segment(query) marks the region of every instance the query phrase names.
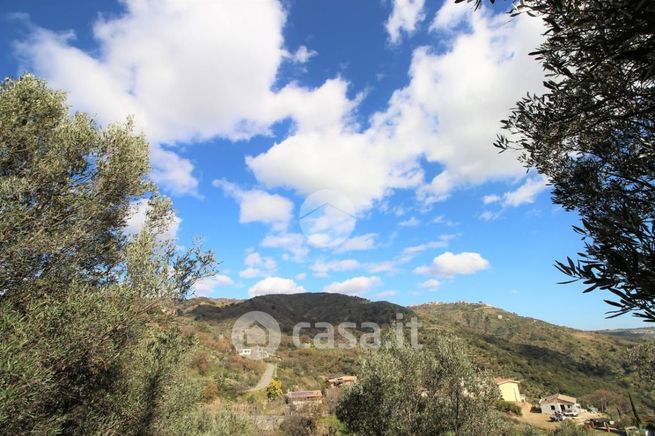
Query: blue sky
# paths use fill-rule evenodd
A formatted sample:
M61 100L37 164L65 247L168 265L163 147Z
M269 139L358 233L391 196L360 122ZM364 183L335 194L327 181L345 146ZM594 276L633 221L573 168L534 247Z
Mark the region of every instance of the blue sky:
M469 5L403 0L369 2L307 1L220 2L151 0L49 2L26 0L1 3L0 71L4 77L31 71L68 94L71 108L92 113L100 124L124 120L130 114L150 141L154 180L173 200L178 215L168 234L183 247L198 235L221 261L221 273L198 284L198 294L242 298L252 295L309 291L339 292L408 305L432 301L482 301L520 314L583 329L643 326L640 321L626 316L613 320L604 319L606 293L581 294L582 285L558 285L564 278L553 266L553 261L578 252L582 244L571 229L578 217L552 204L544 178L523 168L510 153L499 155L492 146L500 121L520 96L541 90L542 68L526 55L541 41L542 23L528 17L509 20L503 5L473 13ZM146 204L135 204L128 228L134 232L143 221Z

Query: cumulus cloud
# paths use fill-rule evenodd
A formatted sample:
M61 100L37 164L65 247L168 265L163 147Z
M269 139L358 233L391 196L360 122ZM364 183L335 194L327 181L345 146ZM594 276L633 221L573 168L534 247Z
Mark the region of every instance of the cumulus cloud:
M335 251L338 253L343 253L353 251L360 251L369 250L377 247L377 239L378 235L375 233L367 233L367 234L356 236L348 239L338 246Z
M128 215L123 232L128 236L133 236L139 233L143 228L146 222L149 203L147 199L141 199L131 203L128 210ZM164 232L158 237L163 241L176 241L179 228L182 219L175 214L174 214L169 222L169 224Z
M173 195L190 195L199 196L197 189L199 182L193 174L194 166L190 160L183 158L174 152L157 145L150 146L150 159L153 167L151 175L153 180L158 184L166 189Z
M278 67L285 53L282 30L286 17L281 4L275 1L258 3L254 14L251 5L243 2L219 2L162 0L157 2L126 0L124 12L120 15L97 19L93 27L93 34L98 46L95 57L74 47L74 37L71 33L59 34L42 29L35 29L30 38L17 46L20 52L52 85L69 91L71 100L76 108L98 114L102 121L112 121L134 113L137 122L154 142L173 142L207 138L219 135L240 138L264 131L271 119L251 102L270 98Z
M278 294L294 294L307 292L304 288L291 279L276 277L268 277L258 282L250 288L248 292L250 297L254 297L263 295Z
M389 35L390 42L393 44L399 43L403 32L410 34L416 30L417 24L425 18L423 11L425 0L393 0L393 6L391 14L386 23L386 29Z
M299 262L303 261L309 252L308 248L305 244L305 238L300 233L287 233L284 232L276 234L267 234L261 243L261 247L272 248L280 248L290 254L292 259Z
M287 56L292 62L302 64L307 63L310 59L318 54L315 50L309 50L306 46L302 45L293 53L288 53Z
M409 74L409 85L393 93L385 109L372 115L363 130L354 120L353 112L358 102L357 98L350 100L346 94L347 86L338 79L325 93L323 111L327 112L332 122L320 125L309 116L307 121L297 118L295 132L261 154L245 159L257 179L267 187L288 187L305 196L320 189L330 189L341 192L350 199L358 212L366 210L396 189L416 188L419 200L426 205L445 199L457 188L493 180L514 180L522 176L523 168L512 153L498 154L491 145L500 129L499 121L516 100L528 92L542 91L543 73L538 63L527 55L542 41L543 24L539 19L523 16L508 21L507 16L495 16L484 9L475 13L463 5L459 23L465 23L464 32L454 34L436 26L432 32L440 32L449 46L444 52L435 53L428 46L414 49ZM421 159L441 170L432 180L425 180ZM450 7L447 1L443 7Z
M415 217L413 216L408 219L400 222L399 221L399 226L404 227L413 227L417 226L422 222Z
M98 18L92 26L96 46L90 53L76 47L75 33L71 31L57 33L31 24L29 36L13 46L26 66L47 80L51 86L68 92L69 102L74 109L92 113L102 124L117 121L133 114L137 129L143 130L151 143L155 180L175 194L196 193L198 181L193 174L193 163L161 145L205 140L218 136L234 140L249 138L257 134L267 134L272 124L289 116L309 125L332 122L350 103L338 90L346 84L340 80L329 81L313 91L291 84L280 89L275 87L279 67L286 58L299 63L306 62L317 53L302 45L292 54L284 47L283 29L287 14L279 1L257 2L255 11L251 2L220 2L163 0L159 1L123 0L124 10L120 14Z
M453 30L462 24L467 24L469 20L468 18L471 11L467 9L465 5L457 4L454 2L445 2L436 14L430 26L430 31L451 31Z
M269 257L261 256L258 252L254 251L249 253L248 253L244 261L245 269L239 272L240 277L245 278L251 278L269 275L275 272L277 265L273 259Z
M234 184L224 180L215 180L211 183L216 187L221 188L228 195L232 197L239 202L240 210L239 223L260 222L271 225L276 230L283 230L287 228L292 216L293 206L293 202L282 196L275 194L271 194L261 190L256 189L252 190L244 190Z
M485 195L482 200L485 205L491 204L499 202L502 198L499 195L493 194L489 195Z
M530 204L534 202L538 194L547 189L547 179L543 176L535 176L525 181L520 187L513 191L505 193L503 196L503 205L515 207L524 204Z
M493 212L488 210L483 212L478 216L483 220L486 221L491 221L496 219L500 217L501 216L501 212Z
M324 287L322 292L333 293L337 293L347 295L360 295L369 291L374 287L382 283L382 282L377 276L357 276L359 277L354 277L341 282L334 282Z
M438 289L441 284L437 279L429 279L419 284L419 288L434 290Z
M449 243L455 236L451 234L444 234L439 236L437 240L425 242L417 245L411 246L404 248L400 256L400 263L406 263L413 259L416 255L422 252L430 249L441 248L446 247Z
M193 285L192 289L193 293L197 296L209 296L214 295L217 289L218 288L234 284L233 280L229 276L221 274L217 274L212 276L203 278L199 280Z
M413 271L418 274L432 274L447 277L451 277L457 275L470 275L490 267L490 263L478 253L472 252L464 252L456 254L451 252L446 252L433 259L432 265L418 267Z
M361 265L357 260L353 259L342 259L344 260L322 261L318 261L311 265L310 269L316 277L328 277L331 272L350 271L359 268Z
M521 205L534 203L539 194L548 188L547 178L541 175L537 175L529 178L522 183L519 187L512 191L505 192L502 196L494 194L484 196L482 200L485 205L500 204L500 210L494 211L486 210L480 214L480 218L486 221L490 221L500 217L504 208L513 207L517 207Z

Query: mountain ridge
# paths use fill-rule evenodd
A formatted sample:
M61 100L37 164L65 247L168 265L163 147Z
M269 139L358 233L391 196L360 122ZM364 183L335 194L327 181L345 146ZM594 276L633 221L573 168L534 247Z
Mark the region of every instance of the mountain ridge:
M219 329L224 337L228 337L232 322L246 311L259 310L269 313L279 322L282 332L289 335L297 322L328 322L334 325L346 321L355 322L359 327L365 320L383 325L394 321L396 313L415 316L420 319L419 342L429 348L439 335L456 335L466 343L472 360L480 367L497 376L521 379L521 391L534 400L550 394L559 393L575 396L583 402L604 391L631 393L642 410L655 411L655 392L640 383L628 358L629 350L644 341L644 338L609 334L605 332L588 331L562 326L523 316L487 304L462 302L450 303L435 302L405 307L387 302L373 302L363 298L337 294L306 293L302 294L260 296L247 300L213 299L189 300L180 314L193 323L205 325L204 330ZM322 374L356 372L358 359L363 356L362 351L295 349L287 335L280 350L279 374L285 385L306 388L320 388Z

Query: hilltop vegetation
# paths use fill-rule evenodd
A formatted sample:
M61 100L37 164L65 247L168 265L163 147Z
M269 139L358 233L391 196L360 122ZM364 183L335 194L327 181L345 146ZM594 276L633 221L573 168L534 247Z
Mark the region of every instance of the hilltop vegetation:
M451 304L430 304L412 307L424 323L423 336L426 342L441 331L451 332L466 340L476 355L476 359L499 375L517 378L522 381L522 391L534 400L553 393L567 393L581 400L599 390L610 390L626 397L629 390L645 410L655 410L655 392L640 382L630 361L629 353L640 341L553 325L539 320L524 317L482 304L455 303Z
M651 327L641 327L643 328L623 329L600 330L596 332L602 334L630 339L642 339L655 340L655 328Z
M428 304L406 308L384 302L370 302L361 298L332 294L309 293L305 294L263 296L240 302L217 302L213 305L212 300L191 300L185 303L184 319L189 327L222 336L227 344L232 324L237 317L249 310L261 310L269 313L279 320L284 331L289 333L295 323L303 321L316 322L324 319L334 324L346 321L361 323L372 319L384 326L395 320L396 310L408 316L417 315L421 321L420 342L430 348L442 335L452 335L461 338L467 346L467 353L475 365L499 376L516 378L521 381L521 389L533 402L546 395L560 392L575 396L584 404L594 405L601 399L612 404L614 414L618 406L624 413L631 413L627 394L630 390L641 413L651 413L655 408L655 395L649 387L640 382L630 361L629 351L642 341L638 339L618 337L600 333L575 330L524 317L482 304L457 303L447 304ZM297 349L288 336L284 336L279 351L278 375L285 389L321 389L326 375L358 373L365 353L362 349L344 350L317 350L308 342L308 348ZM611 398L603 393L614 392Z
M226 321L233 321L245 313L252 311L264 311L275 318L283 332L291 334L294 325L300 322L309 322L313 325L317 322L326 322L336 325L342 322L360 322L364 321L373 322L383 325L388 324L395 319L396 313L408 314L412 312L401 306L386 302L374 302L358 297L352 297L340 294L320 293L303 293L305 294L259 296L243 301L234 300L230 301L222 299L217 302L207 302L207 299L200 300L197 304L187 304L187 308L184 312L186 316L198 320L207 321L220 324Z

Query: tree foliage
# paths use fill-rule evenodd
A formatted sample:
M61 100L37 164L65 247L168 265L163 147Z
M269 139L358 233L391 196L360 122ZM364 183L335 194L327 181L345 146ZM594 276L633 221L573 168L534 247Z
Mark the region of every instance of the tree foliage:
M499 434L501 427L500 415L494 410L494 405L500 394L496 385L486 373L478 371L470 362L461 343L453 338L441 338L429 349L418 350L408 347L381 348L364 362L356 384L346 393L337 408L337 416L351 432L364 435L428 435L452 433L462 435Z
M161 237L173 217L170 201L158 194L149 180L148 146L143 137L133 133L131 122L100 128L85 114L68 115L64 94L48 89L45 83L28 74L15 80L5 79L0 88L0 345L0 429L9 434L139 434L162 433L172 422L191 410L199 391L180 381L180 366L193 342L174 327L169 316L171 303L187 294L195 281L213 269L213 255L196 248L179 254L173 243ZM150 205L143 231L129 239L123 232L132 202L146 199Z
M502 150L518 150L524 164L546 175L553 188L553 201L570 211L575 211L581 216L581 225L574 228L582 237L585 247L576 261L570 258L556 266L575 281L583 280L587 292L600 288L619 298L605 300L613 306L612 317L630 312L649 321L655 321L655 155L654 134L655 106L655 2L639 0L527 0L515 6L513 13L525 13L543 18L547 28L545 41L532 55L541 62L547 76L544 95L528 95L521 100L503 125L507 132L494 143Z
M647 342L632 349L630 353L630 359L644 383L648 386L655 386L655 342Z
M272 379L268 384L265 389L266 395L269 400L274 400L283 396L282 386L281 382L277 379Z

